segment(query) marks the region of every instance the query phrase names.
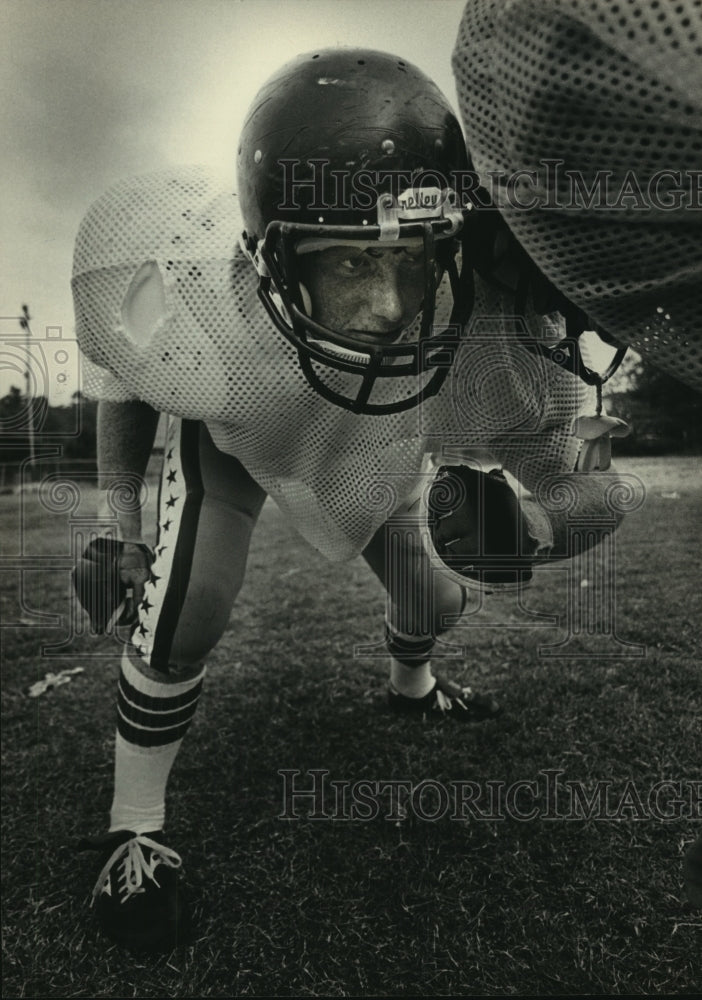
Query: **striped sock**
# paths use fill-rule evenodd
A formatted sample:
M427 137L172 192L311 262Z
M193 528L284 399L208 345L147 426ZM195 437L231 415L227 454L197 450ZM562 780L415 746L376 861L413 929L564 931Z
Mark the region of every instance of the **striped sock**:
M127 829L139 833L155 832L163 828L165 816L165 794L168 777L183 738L193 718L201 690L204 669L195 677L184 682L167 683L145 677L132 663L125 652L119 681L115 768L115 789L110 818L110 831Z

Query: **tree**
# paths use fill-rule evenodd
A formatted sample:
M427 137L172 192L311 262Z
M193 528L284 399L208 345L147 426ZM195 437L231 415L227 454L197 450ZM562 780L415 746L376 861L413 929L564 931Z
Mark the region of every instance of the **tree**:
M693 389L635 356L627 366L625 383L627 388L609 395L607 399L608 412L625 420L633 428L630 437L619 441L618 452L640 453L691 452L702 450L702 395Z
M0 399L0 463L16 464L30 456L29 428L33 427L35 447L35 452L39 452L42 445L61 446L63 459L94 459L96 454L97 403L86 399L78 393L73 394L71 407L50 407L47 397L37 396L29 399L14 385L7 395Z

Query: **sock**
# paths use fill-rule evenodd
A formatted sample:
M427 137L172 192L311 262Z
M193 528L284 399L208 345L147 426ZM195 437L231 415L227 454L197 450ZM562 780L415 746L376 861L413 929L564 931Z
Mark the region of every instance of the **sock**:
M419 698L423 697L431 691L436 680L431 670L430 660L417 666L408 666L391 657L390 678L391 687L397 692L407 697Z
M164 682L145 677L132 663L125 652L119 681L115 768L115 788L110 817L110 831L127 829L139 833L155 832L163 828L165 816L165 794L168 777L186 731L192 721L200 694L204 669L194 678L180 682Z
M420 698L427 695L434 685L434 677L431 670L430 656L435 640L433 636L415 636L398 632L386 621L386 645L391 656L390 679L391 686L395 691L408 697Z

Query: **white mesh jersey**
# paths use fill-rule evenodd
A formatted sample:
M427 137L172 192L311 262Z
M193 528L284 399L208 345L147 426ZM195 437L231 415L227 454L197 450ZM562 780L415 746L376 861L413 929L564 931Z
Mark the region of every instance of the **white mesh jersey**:
M467 0L453 55L453 67L468 149L482 184L490 189L508 225L529 255L558 288L615 339L697 389L702 389L702 0ZM509 192L519 175L527 190L517 188L521 209Z
M532 491L543 475L573 470L580 443L569 434L572 417L582 409L584 394L577 379L529 353L516 340L507 301L488 286L478 285L473 320L459 348L449 376L438 395L417 408L390 415L355 415L325 400L309 386L300 370L295 350L275 328L258 299L256 272L237 246L241 226L235 198L203 167L189 167L125 180L93 204L81 226L75 248L73 285L78 339L84 359L84 388L89 397L114 401L142 400L161 412L205 421L219 450L236 456L285 513L304 537L333 561L358 555L383 521L422 487L430 453L451 458L489 453ZM123 321L123 303L145 263L156 264L163 278L166 312L145 339L137 341ZM553 340L560 334L555 320L531 318L530 333ZM406 380L392 379L374 399L389 399ZM330 381L336 389L355 376L335 372ZM437 313L446 309L448 296L440 291Z

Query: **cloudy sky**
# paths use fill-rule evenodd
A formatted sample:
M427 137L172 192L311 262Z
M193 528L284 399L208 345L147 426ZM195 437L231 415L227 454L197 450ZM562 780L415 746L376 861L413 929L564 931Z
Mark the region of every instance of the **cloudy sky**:
M290 56L323 45L358 45L387 50L415 62L436 81L455 105L450 59L464 0L2 0L0 7L0 77L3 97L0 115L3 198L0 210L3 253L0 287L0 395L12 384L23 385L7 341L16 335L21 303L30 304L33 335L61 326L65 338L73 335L70 277L73 238L86 207L110 184L121 177L176 163L196 162L227 166L245 110L261 83Z

